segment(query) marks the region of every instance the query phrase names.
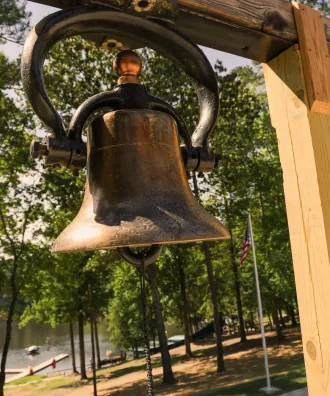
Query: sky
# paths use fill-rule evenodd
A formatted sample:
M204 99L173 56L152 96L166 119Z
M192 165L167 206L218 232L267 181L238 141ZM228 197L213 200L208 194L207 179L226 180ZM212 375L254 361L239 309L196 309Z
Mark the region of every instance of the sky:
M251 65L251 61L241 57L214 50L206 47L201 47L213 66L215 62L218 58L222 61L224 66L229 70L237 66ZM32 13L31 18L31 26L35 25L44 17L51 13L56 11L58 9L55 8L38 4L28 1L27 4L27 10ZM8 43L0 47L0 49L4 51L8 57L12 58L16 58L18 54L22 51L22 46L17 45L12 43Z

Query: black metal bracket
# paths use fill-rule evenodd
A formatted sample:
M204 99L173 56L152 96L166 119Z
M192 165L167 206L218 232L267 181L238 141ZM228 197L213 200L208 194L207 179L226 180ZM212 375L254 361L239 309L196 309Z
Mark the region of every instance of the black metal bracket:
M57 166L65 166L73 168L81 168L85 165L86 157L86 147L81 138L81 131L86 121L94 115L96 111L107 109L132 108L146 108L164 111L174 117L178 125L179 132L185 143L183 150L183 156L187 170L206 171L213 169L217 162L215 154L208 149L207 140L217 120L219 103L217 82L212 67L202 51L197 46L175 29L167 27L157 23L120 12L104 10L88 10L80 8L75 8L55 13L42 20L29 35L25 44L22 57L22 78L24 89L34 111L46 127L49 134L44 140L43 144L32 143L31 152L34 157L40 154L47 157L46 163ZM128 96L129 90L136 89L126 84L116 87L113 91L102 93L91 98L81 105L72 120L67 134L61 117L52 104L46 92L43 81L43 65L46 55L55 43L69 37L77 35L102 32L109 34L115 38L133 40L141 47L147 46L155 50L176 63L188 75L195 87L200 107L200 120L191 138L183 120L172 107L160 99L150 96L145 92L144 101L134 100L134 96Z

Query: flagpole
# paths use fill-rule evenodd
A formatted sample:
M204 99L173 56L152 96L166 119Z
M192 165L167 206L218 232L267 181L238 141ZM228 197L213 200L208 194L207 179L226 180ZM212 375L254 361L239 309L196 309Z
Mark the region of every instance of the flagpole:
M260 289L258 270L256 257L254 241L252 225L251 216L248 212L248 222L250 233L254 264L255 277L257 294L258 303L259 317L261 331L262 339L262 343L264 354L264 360L266 376L267 386L266 388L262 388L265 392L270 393L279 390L271 386L270 374L269 369L267 350L264 322L262 304Z

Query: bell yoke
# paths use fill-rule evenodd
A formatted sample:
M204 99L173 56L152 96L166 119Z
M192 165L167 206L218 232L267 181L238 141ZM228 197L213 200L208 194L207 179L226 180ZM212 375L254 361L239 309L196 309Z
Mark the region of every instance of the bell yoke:
M144 263L149 264L155 261L161 251L161 245L168 244L229 238L229 233L223 225L200 205L192 193L187 180L187 171L208 172L219 165L219 157L208 148L207 140L216 122L218 111L218 86L212 67L200 49L172 27L116 11L74 8L56 13L42 20L29 35L24 48L22 60L22 78L25 91L34 110L49 132L41 144L35 140L31 144L31 154L34 158L43 157L46 165L69 167L75 172L86 166L87 172L85 194L81 209L74 220L60 235L55 242L52 251L56 253L115 248L125 260L135 264L141 264L141 254L132 252L131 247L152 246L144 256ZM120 51L114 62L114 68L119 76L118 85L112 90L95 95L84 102L77 110L72 119L67 134L63 125L62 119L49 100L43 84L43 62L48 51L57 42L71 35L105 32L115 39L131 42L135 40L137 46L148 46L168 57L181 67L191 79L196 89L200 107L200 120L192 137L184 121L174 108L159 98L149 95L144 85L140 84L141 60L137 54L129 50ZM82 141L82 129L88 122L87 145ZM179 137L183 143L180 148Z

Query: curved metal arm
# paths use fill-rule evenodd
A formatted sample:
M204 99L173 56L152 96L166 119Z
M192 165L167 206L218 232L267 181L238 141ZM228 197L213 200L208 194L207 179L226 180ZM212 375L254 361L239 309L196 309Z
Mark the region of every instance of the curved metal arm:
M129 89L127 94L124 93L128 87L126 84L111 91L104 92L93 96L82 103L76 111L71 121L69 129L69 137L74 140L81 141L82 131L85 124L88 120L90 121L95 117L96 113L117 110L123 108L136 108L140 105L144 108L148 108L151 110L157 110L163 112L172 116L177 123L179 133L188 148L192 146L191 139L188 129L183 119L175 110L172 106L158 98L148 95L144 87L140 91L133 92L134 100L126 100L130 93ZM118 94L119 88L121 88L122 95ZM140 93L136 99L134 93ZM140 88L134 84L132 88Z
M94 116L96 112L103 112L115 110L118 108L119 98L111 91L107 91L93 96L82 103L76 111L70 123L69 130L69 137L75 140L82 141L82 131L85 124L90 119Z
M176 63L191 79L196 89L200 106L200 119L192 138L193 145L200 147L207 147L207 139L213 128L217 118L219 101L217 83L212 67L202 51L192 42L176 30L169 29L159 24L137 17L119 12L105 10L99 11L94 11L76 8L55 13L47 17L38 24L29 35L23 50L22 61L22 79L24 88L28 98L35 112L51 133L58 138L63 138L65 134L62 119L49 100L43 82L43 63L48 52L55 43L69 37L82 34L97 33L107 33L115 39L134 40L141 46L148 46Z

